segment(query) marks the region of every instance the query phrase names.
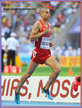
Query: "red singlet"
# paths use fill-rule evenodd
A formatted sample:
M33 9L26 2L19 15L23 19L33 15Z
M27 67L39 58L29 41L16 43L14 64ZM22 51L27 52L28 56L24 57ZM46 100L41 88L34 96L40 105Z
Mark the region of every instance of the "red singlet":
M47 58L51 57L51 54L49 45L50 37L50 31L51 33L50 29L49 32L43 35L39 38L35 40L35 47L36 47L32 53L31 59L34 63L39 64L43 64L45 62ZM39 21L41 24L42 28L39 33L43 32L45 28L47 28L40 19ZM49 30L50 28L49 23L47 23Z

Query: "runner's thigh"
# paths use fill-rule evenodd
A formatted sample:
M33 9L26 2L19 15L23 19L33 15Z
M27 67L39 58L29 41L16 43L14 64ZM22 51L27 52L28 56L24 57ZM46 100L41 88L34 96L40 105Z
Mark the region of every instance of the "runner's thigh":
M61 70L59 64L58 63L53 57L49 57L45 62L45 64L49 66L49 67L53 69L53 71L60 71Z
M31 60L29 65L27 69L27 73L28 73L32 74L37 66L39 65L35 63Z

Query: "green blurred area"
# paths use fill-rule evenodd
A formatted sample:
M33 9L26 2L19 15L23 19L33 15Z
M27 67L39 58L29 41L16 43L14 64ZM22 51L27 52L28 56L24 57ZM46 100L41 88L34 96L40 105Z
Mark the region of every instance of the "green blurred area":
M37 67L32 75L33 76L49 76L51 74L52 70L51 68L47 67ZM16 74L6 73L2 73L3 76L19 76L23 75L26 71L28 67L27 66L23 66L21 67L22 71L20 74ZM61 71L59 75L60 76L68 76L69 67L61 67ZM73 76L78 75L80 75L81 69L80 71L80 67L70 67L72 68Z

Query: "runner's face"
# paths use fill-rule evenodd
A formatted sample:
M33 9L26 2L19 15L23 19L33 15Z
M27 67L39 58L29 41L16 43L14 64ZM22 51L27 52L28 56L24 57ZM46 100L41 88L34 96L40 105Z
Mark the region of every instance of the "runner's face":
M50 19L50 10L49 9L45 9L42 14L42 17L46 20Z

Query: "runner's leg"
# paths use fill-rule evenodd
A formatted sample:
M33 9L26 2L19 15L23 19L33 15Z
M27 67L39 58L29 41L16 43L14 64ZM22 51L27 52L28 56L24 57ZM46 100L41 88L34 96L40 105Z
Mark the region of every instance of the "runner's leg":
M29 78L34 71L38 64L34 63L31 59L31 61L26 72L25 73L20 79L16 92L19 93L21 88L26 80L28 79L26 78Z
M45 64L49 66L51 68L52 68L53 71L49 77L49 79L46 84L45 86L45 90L48 90L52 83L55 81L59 74L61 70L59 65L56 60L52 57L49 57L45 62Z

